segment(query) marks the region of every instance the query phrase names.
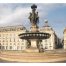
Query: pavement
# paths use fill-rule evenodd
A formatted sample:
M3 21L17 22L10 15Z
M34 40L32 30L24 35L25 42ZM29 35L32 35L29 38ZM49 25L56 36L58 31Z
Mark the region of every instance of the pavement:
M57 51L49 51L42 53L31 53L19 52L15 51L17 52L13 51L4 51L0 52L0 62L3 63L1 62L6 63L14 63L12 62L17 63L37 63L35 62L42 63L48 63L46 62L51 63L65 63L66 61L66 51L62 50L63 51L59 50Z

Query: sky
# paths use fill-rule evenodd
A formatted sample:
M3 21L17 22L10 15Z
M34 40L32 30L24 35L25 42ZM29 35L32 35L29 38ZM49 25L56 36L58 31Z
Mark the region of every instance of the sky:
M58 37L63 38L63 33L64 29L66 26L66 4L64 3L35 3L37 5L37 9L39 16L39 23L40 21L39 26L40 28L44 26L44 22L47 18L49 24L54 30ZM8 26L21 25L25 26L28 30L30 26L30 22L28 18L29 16L30 11L31 13L31 6L33 3L0 3L0 27Z

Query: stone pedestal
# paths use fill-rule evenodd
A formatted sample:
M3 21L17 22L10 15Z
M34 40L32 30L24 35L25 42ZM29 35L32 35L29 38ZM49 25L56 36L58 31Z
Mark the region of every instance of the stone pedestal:
M30 29L32 33L33 32L38 32L38 27L36 25L32 25Z
M24 51L29 52L39 52L39 49L37 48L38 40L36 39L31 39L30 41L31 45L30 48L28 48Z
M31 47L37 48L37 42L38 44L37 40L34 39L34 41L32 38L31 43Z

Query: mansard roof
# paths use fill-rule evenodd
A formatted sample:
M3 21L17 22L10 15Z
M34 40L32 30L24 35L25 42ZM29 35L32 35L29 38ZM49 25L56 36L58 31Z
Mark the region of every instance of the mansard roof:
M17 31L22 30L26 30L26 28L24 26L20 25L15 25L17 26L12 26L0 27L0 32L9 31Z
M66 32L66 28L65 27L63 33L65 33Z

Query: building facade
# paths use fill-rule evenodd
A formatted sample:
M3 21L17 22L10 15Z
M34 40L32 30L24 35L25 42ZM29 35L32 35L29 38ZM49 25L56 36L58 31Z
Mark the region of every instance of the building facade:
M63 42L64 46L64 49L66 49L66 29L65 27L63 34L64 34L64 38Z
M18 35L24 33L28 32L27 31L26 28L21 25L17 25L19 26L12 26L4 27L0 27L0 50L26 50L24 49L28 48L29 43L28 42L27 40L21 39L20 39ZM48 21L45 22L45 26L44 26L40 29L38 30L41 32L47 33L51 34L51 37L49 39L45 39L40 41L40 45L43 45L41 46L45 49L43 50L53 50L59 48L59 41L60 43L59 39L56 34L54 30L48 25ZM66 43L64 43L64 47L65 49L66 47ZM66 37L64 37L64 42L66 41ZM64 33L64 36L66 36L66 33Z
M45 50L53 50L57 48L58 48L58 44L59 44L58 38L54 30L48 25L48 21L45 21L45 25L43 26L44 27L39 30L41 32L48 33L52 36L48 39L41 40L43 41L41 43L43 47Z
M26 40L24 40L20 39L18 35L22 33L26 32L25 26L24 28L22 25L17 25L19 26L12 26L8 27L10 26L6 27L0 27L0 50L24 50L26 47Z

